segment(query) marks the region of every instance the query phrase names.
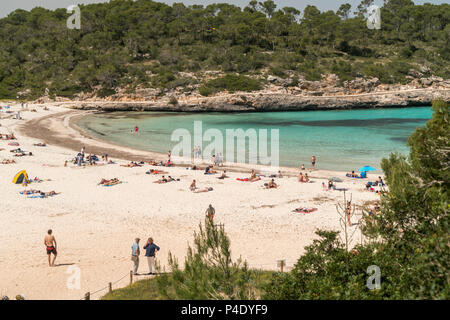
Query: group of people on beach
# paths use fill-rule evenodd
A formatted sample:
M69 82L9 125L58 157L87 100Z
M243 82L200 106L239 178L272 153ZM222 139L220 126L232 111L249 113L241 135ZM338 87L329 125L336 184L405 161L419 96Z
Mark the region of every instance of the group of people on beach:
M156 253L160 250L159 246L155 244L152 237L148 237L146 244L142 247L145 251L145 256L147 260L149 270L148 275L153 275L156 273L155 262ZM140 252L140 248L139 246L140 238L136 238L135 241L131 247L131 260L133 264L132 270L134 275L138 275L138 271L140 259L139 260Z
M0 140L16 140L16 136L15 138L14 133L10 133L12 134L0 134Z
M44 238L44 244L46 252L48 259L48 263L50 267L56 266L55 263L58 254L57 249L57 244L56 239L51 228L50 228ZM160 250L159 246L155 244L152 237L148 237L146 244L142 247L145 251L145 256L147 260L149 271L148 275L154 275L156 272L155 263L155 259L156 253ZM132 270L134 275L138 275L140 249L139 245L140 239L136 238L131 248L131 260L133 261L133 265ZM213 208L212 217L216 211Z

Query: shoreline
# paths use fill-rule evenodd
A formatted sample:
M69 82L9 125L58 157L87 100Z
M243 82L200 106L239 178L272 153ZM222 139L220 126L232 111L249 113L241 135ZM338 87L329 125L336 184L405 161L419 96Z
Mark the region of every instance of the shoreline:
M275 112L298 111L333 110L365 109L378 108L400 108L431 105L433 99L442 98L446 101L450 101L450 90L447 86L440 88L409 88L385 91L364 92L353 94L329 95L316 95L312 92L299 94L293 94L278 90L270 91L223 93L207 97L198 95L184 96L174 96L177 100L176 104L171 104L168 95L159 98L155 101L148 96L130 97L123 95L107 99L95 99L73 100L62 98L57 98L61 101L55 101L48 98L43 99L44 103L56 106L82 110L93 110L110 112L117 111L135 111L190 112L194 113L199 112Z
M159 152L149 151L117 144L92 135L76 124L78 120L93 111L76 111L70 110L53 114L28 121L19 127L19 130L26 136L44 141L49 144L60 146L78 153L84 145L89 153L100 155L107 153L109 158L113 158L130 161L142 161L147 162L151 160L159 161L163 161L167 160L167 155ZM278 169L285 175L291 177L297 177L300 168L294 167L281 166L276 169L266 165L241 163L227 163L223 166L214 168L220 171L247 173L254 169L258 172L272 172L276 173ZM307 167L305 171L311 174L314 174L313 178L329 178L339 173L345 174L347 171L322 169L316 169L312 170ZM192 164L180 163L174 162L175 167L187 168ZM208 160L204 160L195 164L201 167L209 164ZM376 174L383 176L382 172Z
M81 299L86 292L96 293L91 299L97 299L107 292L108 283L120 279L130 273L130 247L136 235L143 239L152 236L161 248L157 260L166 271L169 252L183 262L189 243L192 247L193 234L204 219L204 211L211 203L216 210L215 222L226 225L226 232L230 239L233 259L240 257L253 269L277 270L276 260L286 260L286 270L290 269L304 252L304 248L319 236L315 233L318 229L341 231L342 227L335 206L344 200L344 191L322 189L322 182L327 183L326 177L337 176L343 178L337 187L345 189L347 198L351 198L356 210L351 228L356 232L352 244L362 241L358 226L362 207L373 205L380 197L376 194L365 190L363 180L346 178L343 172L319 170L311 172L312 183L298 183L298 169L289 169L283 178L276 178L279 188L269 190L262 188L268 177L253 183L237 181L237 178L247 177L251 167L235 166L228 171L229 179L219 180L216 176L180 167L152 167L147 164L139 168L128 168L119 166L128 162L111 157L116 163L77 167L71 163L64 167L64 162L72 158L75 151L85 144L88 153L90 147L115 151L121 159L132 155L138 159L149 153L109 144L81 136L79 132L69 126L70 116L86 113L48 105L48 111L35 104L25 111L17 104L11 107L12 114L0 113L0 134L14 133L21 149L32 152L33 156L16 158L8 151L17 147L9 146L8 141L0 141L0 159L14 159L17 163L0 166L0 192L2 196L2 208L0 218L8 223L0 224L0 269L6 271L0 274L1 293L12 297L23 293L27 299ZM24 186L11 183L14 176L21 170L26 170L30 178L39 177L43 182L30 184L27 188L58 192L56 196L43 199L31 199L20 194ZM58 242L58 257L54 269L48 266L46 253L42 241L47 229L52 229ZM149 168L162 169L181 181L162 184L152 183L161 177L144 174ZM77 267L81 273L80 288L69 288L67 282ZM116 177L124 183L106 189L97 184L103 178L110 179ZM212 187L213 192L197 193L189 192L189 185L194 178L199 188ZM292 213L294 208L318 208L313 214ZM114 284L113 290L127 285L127 280ZM44 138L48 140L46 147L34 146ZM139 271L142 275L148 270L144 260ZM14 119L13 115L19 110L23 120ZM369 174L369 179L374 180L378 175ZM147 278L141 275L138 280ZM97 293L98 289L107 288Z

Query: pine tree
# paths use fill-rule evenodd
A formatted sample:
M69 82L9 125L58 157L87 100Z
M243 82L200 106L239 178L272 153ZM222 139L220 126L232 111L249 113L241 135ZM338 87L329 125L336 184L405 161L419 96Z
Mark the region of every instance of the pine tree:
M188 247L183 269L182 270L176 258L169 252L169 260L170 274L164 274L157 278L159 290L163 296L169 299L189 299L193 300L200 299L228 299L232 300L237 299L256 299L256 294L253 284L253 274L249 270L245 261L243 262L240 257L236 262L231 259L230 241L225 232L224 227L215 225L212 219L205 219L205 226L199 225L199 232L194 234L194 248Z

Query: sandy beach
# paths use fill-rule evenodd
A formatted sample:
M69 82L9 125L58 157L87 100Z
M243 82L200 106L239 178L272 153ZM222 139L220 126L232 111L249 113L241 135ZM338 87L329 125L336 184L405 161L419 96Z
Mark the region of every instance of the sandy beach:
M14 157L10 150L18 147L8 145L9 141L0 140L0 159L14 159L17 164L0 164L0 294L13 297L23 293L27 299L81 299L86 292L96 292L91 299L98 299L107 292L108 283L122 279L112 287L123 287L129 283L131 245L135 237L141 237L141 246L150 235L161 248L156 258L162 266L166 265L169 251L183 261L188 243L192 243L193 233L203 220L206 207L211 203L216 209L215 222L223 224L231 240L233 256L246 259L250 267L271 270L277 270L277 260L285 259L289 270L315 237L316 229L341 230L335 203L343 200L344 193L336 190L324 191L321 183L336 175L344 180L338 187L348 189L346 194L358 208L379 199L378 195L365 189L363 180L346 178L344 172L318 170L307 172L312 177L313 183L299 183L297 179L298 168L281 168L286 177L276 180L280 188L267 190L262 187L269 177L253 183L235 181L239 177L248 177L251 166L238 164L227 169L230 179L218 180L216 175L204 175L202 171L187 170L183 167L162 168L179 181L162 184L153 184L160 177L145 174L146 170L159 168L146 164L142 167L130 168L119 166L130 161L167 160L165 155L132 149L97 140L78 131L74 123L85 111L67 109L59 106L46 105L50 110L44 110L42 105L28 105L28 112L19 105L12 105L10 110L21 111L22 120L13 119L11 113L0 112L0 134L14 133L21 149L32 152L34 156ZM19 193L25 187L12 183L13 176L22 169L27 170L30 179L37 177L45 181L31 184L26 188L59 192L56 196L42 199L30 198ZM87 153L107 154L117 163L78 167L71 163L64 167L64 162L75 157L84 145ZM58 244L57 267L49 267L43 242L46 231L52 228ZM73 270L80 270L81 288L67 287ZM199 187L213 187L213 191L206 193L192 193L188 187L195 178ZM98 186L102 178L110 179L117 177L124 183L111 187ZM319 210L309 214L290 212L297 207L313 207ZM142 258L139 272L148 273L146 262ZM369 181L374 181L378 175L368 174ZM40 142L46 142L46 147L33 146ZM360 210L352 222L357 223L360 216ZM355 233L355 241L360 241L360 235Z

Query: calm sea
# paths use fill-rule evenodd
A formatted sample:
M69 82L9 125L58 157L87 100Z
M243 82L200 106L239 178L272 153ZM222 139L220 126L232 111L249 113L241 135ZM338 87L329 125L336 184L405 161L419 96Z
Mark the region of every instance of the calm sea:
M380 160L395 151L405 154L409 152L406 142L410 134L417 128L425 124L432 114L430 107L416 107L412 108L326 111L245 113L194 113L130 112L120 112L88 115L80 120L78 125L96 137L122 145L140 149L165 153L179 143L170 139L174 130L181 128L187 129L193 135L194 121L202 121L203 132L211 128L219 129L226 136L225 129L268 129L268 147L270 151L270 129L279 129L279 150L281 166L299 167L303 162L308 168L312 154L317 157L317 165L320 169L339 170L353 170L365 165L370 165L380 170ZM136 124L139 128L139 134L131 133ZM210 142L204 142L204 148Z

